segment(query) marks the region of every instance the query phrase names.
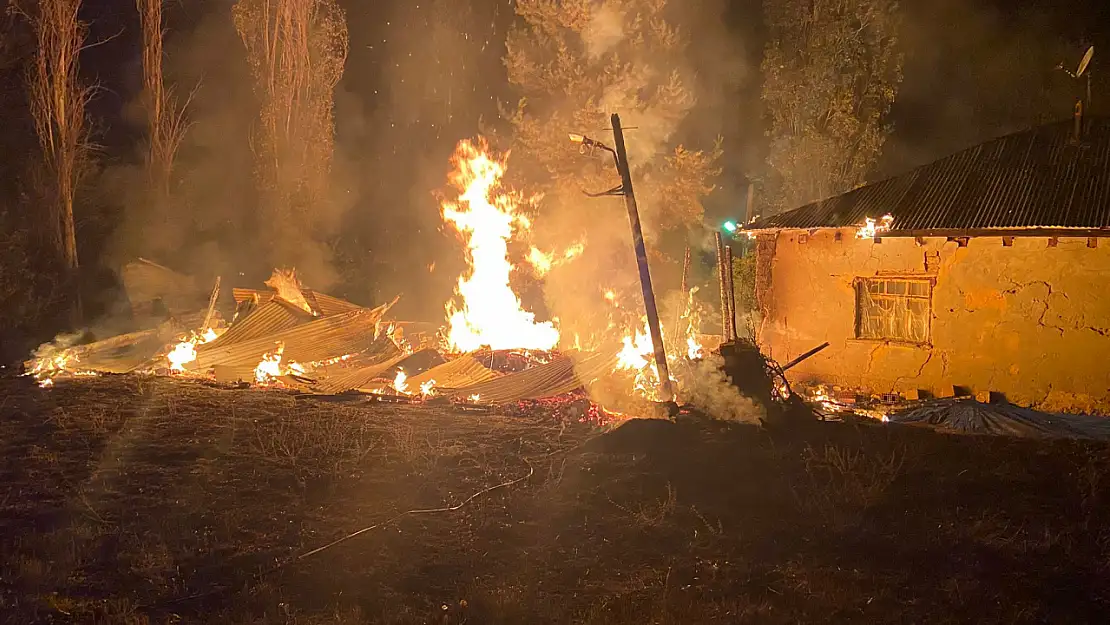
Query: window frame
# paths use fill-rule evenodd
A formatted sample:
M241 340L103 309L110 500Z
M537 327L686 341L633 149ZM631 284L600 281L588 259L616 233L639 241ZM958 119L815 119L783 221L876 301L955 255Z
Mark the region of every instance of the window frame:
M916 274L880 274L866 277L862 276L853 279L854 315L853 341L931 347L933 338L933 294L936 284L936 276ZM910 295L908 285L904 294L870 294L871 298L877 297L881 299L905 299L922 300L926 302L925 341L915 341L903 338L879 337L862 336L863 319L862 296L869 284L877 282L888 283L892 282L905 284L917 283L926 285L927 294L923 296Z

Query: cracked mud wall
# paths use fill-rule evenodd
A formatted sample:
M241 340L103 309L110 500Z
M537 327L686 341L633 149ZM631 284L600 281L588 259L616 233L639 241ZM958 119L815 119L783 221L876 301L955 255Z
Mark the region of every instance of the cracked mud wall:
M1015 237L1011 246L1004 246L1001 237L970 238L965 248L943 238L883 238L880 243L855 238L855 229L842 229L838 241L834 230L777 233L773 252L770 287L759 339L776 360L784 362L827 340L831 347L791 370L791 378L801 381L823 382L880 393L920 390L939 396L951 395L953 386L1004 394L1011 402L1044 410L1110 414L1110 239L1099 239L1097 248L1088 247L1088 238L1060 238L1053 248L1046 237ZM856 297L854 279L881 277L933 277L931 345L925 346L856 339Z

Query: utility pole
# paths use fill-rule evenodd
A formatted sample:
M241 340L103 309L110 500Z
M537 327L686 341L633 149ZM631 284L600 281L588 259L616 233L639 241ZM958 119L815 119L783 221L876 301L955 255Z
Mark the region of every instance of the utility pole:
M623 133L618 114L614 113L611 118L614 137L618 170L621 176L623 194L629 218L650 334L654 348L654 355L659 376L660 389L662 401L669 402L674 400L664 345L661 334L659 316L652 286L645 245L630 173Z
M623 195L629 218L650 335L653 343L655 364L659 375L659 393L663 402L673 403L675 398L671 382L664 344L662 338L658 311L652 286L638 210L634 194L624 138L619 115L614 113L611 118L615 144L615 150L599 142L582 135L570 134L571 141L581 144L581 150L600 148L613 154L617 169L621 177L621 185L602 193L588 195L595 197L610 195Z

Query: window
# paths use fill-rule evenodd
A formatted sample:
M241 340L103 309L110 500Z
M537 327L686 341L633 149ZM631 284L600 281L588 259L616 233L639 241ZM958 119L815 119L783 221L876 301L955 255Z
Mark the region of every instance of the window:
M931 342L931 300L932 284L931 280L891 279L882 278L872 279L857 279L856 337L860 339L885 340L923 344Z

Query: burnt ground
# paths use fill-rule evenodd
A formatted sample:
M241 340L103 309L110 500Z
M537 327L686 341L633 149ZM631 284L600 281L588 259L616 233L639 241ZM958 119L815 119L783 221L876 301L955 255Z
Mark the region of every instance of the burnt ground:
M551 419L457 413L452 408L391 405L355 407L295 398L281 391L235 390L161 378L105 377L37 389L25 377L0 381L0 620L12 623L484 623L1106 623L1110 617L1110 448L1095 444L949 436L898 426L821 424L803 432L770 432L739 424L677 424L656 420L632 421L608 433ZM364 533L307 557L296 558L364 527Z

